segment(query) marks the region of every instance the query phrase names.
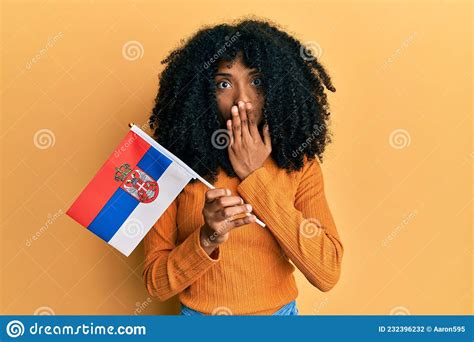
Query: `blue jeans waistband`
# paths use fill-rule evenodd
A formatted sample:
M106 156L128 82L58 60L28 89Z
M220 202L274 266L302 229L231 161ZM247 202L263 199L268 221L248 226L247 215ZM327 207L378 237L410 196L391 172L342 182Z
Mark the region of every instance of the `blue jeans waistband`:
M283 306L278 310L274 313L271 315L297 315L300 313L299 312L296 305L296 300L294 300L289 303ZM204 315L203 313L190 308L181 303L181 310L180 314L183 315Z

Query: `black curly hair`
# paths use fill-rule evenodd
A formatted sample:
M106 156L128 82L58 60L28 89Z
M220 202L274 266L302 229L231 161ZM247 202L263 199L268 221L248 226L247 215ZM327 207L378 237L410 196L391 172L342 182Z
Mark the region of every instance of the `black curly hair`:
M161 63L166 65L160 76L159 89L149 122L155 140L173 153L209 182L214 183L220 167L231 177L236 177L229 158L227 149L216 149L211 140L214 132L225 127L219 117L219 112L216 100L216 87L214 76L217 70L218 60L233 61L240 52L244 63L249 68L256 68L262 75L262 86L264 99L262 124L268 123L272 146L271 157L279 167L290 171L302 169L305 155L311 161L317 155L321 162L326 144L332 141L328 126L330 115L327 99L323 85L331 91L336 92L328 74L309 48L268 20L245 18L231 24L220 24L215 26L202 28L186 41L181 41L181 45L170 53Z

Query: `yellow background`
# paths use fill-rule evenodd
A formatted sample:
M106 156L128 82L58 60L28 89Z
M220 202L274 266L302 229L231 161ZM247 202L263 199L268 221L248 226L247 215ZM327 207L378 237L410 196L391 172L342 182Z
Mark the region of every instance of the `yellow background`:
M326 66L338 91L329 95L335 143L328 148L323 166L327 197L345 248L342 276L335 288L326 294L311 286L298 271L296 275L300 292L297 302L301 314L472 314L472 166L474 154L471 140L472 120L472 10L470 2L440 1L365 1L328 2L316 1L186 1L48 1L2 3L2 111L1 134L2 157L1 276L1 314L177 314L178 302L176 297L164 303L148 296L141 277L143 257L142 245L128 259L65 215L66 210L124 136L129 121L145 124L156 94L161 61L171 49L201 26L249 15L265 16L301 40L321 47L320 61ZM134 40L143 47L141 58L124 58L123 47Z

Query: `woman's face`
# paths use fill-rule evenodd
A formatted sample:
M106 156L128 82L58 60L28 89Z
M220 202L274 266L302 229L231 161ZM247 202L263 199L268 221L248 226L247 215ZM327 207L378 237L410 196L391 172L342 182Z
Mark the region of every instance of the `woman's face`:
M215 83L217 88L216 93L216 98L222 122L225 128L225 122L231 118L231 109L233 105L238 105L238 101L250 102L252 106L257 125L261 132L262 116L262 111L264 100L263 92L261 88L262 84L261 74L258 73L256 69L249 69L243 63L241 53L237 55L235 60L231 62L221 60L218 65L218 69L215 78Z

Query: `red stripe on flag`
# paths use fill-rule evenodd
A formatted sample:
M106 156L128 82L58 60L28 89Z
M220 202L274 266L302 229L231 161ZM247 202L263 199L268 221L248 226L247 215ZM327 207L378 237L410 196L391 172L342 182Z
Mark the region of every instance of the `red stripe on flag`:
M115 180L116 167L120 167L123 163L128 163L132 168L139 162L151 146L133 131L129 132L106 161L69 209L67 214L85 227L88 227L104 206L110 199L120 186L121 182Z

